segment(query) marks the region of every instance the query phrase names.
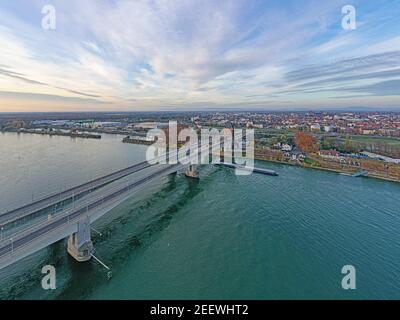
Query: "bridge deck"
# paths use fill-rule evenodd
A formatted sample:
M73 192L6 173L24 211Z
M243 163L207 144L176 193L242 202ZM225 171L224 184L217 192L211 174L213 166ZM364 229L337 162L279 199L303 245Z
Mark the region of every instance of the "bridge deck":
M39 240L48 234L53 233L61 228L66 229L68 225L75 224L79 220L96 210L98 210L104 205L125 197L139 187L158 178L179 170L183 167L180 163L176 165L170 165L159 170L139 180L121 187L116 188L105 194L99 198L92 199L86 204L80 207L68 210L63 214L38 225L21 232L11 239L5 239L0 242L0 268L4 267L10 263L2 262L11 256L9 255L16 255L15 259L19 259L18 254L18 250L22 249L29 244ZM55 237L58 237L57 241L64 238L66 235L61 232ZM30 254L40 249L40 247L32 248ZM97 216L96 219L100 217L101 216Z
M253 168L248 167L237 164L233 164L221 162L221 163L216 164L219 165L231 168L254 172L268 175L277 176L278 176L278 173L276 171L268 169L260 168L255 167Z
M210 145L206 143L200 147L199 152L187 155L187 159L183 159L180 164L158 165L152 165L147 162L140 163L57 194L54 194L18 209L8 212L0 216L0 223L7 223L28 216L62 201L85 193L105 185L136 172L153 166L157 171L149 173L143 177L127 184L116 186L100 195L100 196L94 192L86 199L87 203L80 204L76 207L70 208L62 208L61 212L53 215L48 219L29 226L25 229L19 230L11 236L0 240L0 269L17 261L39 250L76 232L77 232L77 222L88 215L92 222L99 218L118 205L130 197L135 189L155 179L180 170L197 158L198 159L199 155L203 156L203 151L210 149ZM169 159L177 157L177 152L174 151L167 154ZM162 169L158 169L160 165Z
M90 192L95 189L101 187L126 176L147 168L151 165L147 162L142 162L121 170L120 170L99 178L95 179L91 181L69 189L59 193L51 195L39 200L19 208L0 215L0 225L4 225L36 213L37 212L74 197L78 197Z

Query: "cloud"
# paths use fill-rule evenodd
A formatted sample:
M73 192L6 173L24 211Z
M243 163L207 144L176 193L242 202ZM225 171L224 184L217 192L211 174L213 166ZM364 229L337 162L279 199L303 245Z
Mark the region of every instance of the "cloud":
M57 29L53 31L42 30L40 22L40 10L43 1L24 2L16 0L15 5L0 3L0 62L0 89L7 92L19 92L26 95L50 96L85 99L104 102L108 106L129 110L133 108L156 108L163 105L188 107L205 103L216 105L280 103L288 101L293 105L303 105L310 98L320 99L320 103L333 104L321 94L356 84L361 88L372 84L373 79L385 80L396 79L399 64L398 35L391 34L386 30L399 25L399 21L388 19L398 13L389 6L377 11L378 4L368 6L362 1L355 1L358 11L365 9L367 19L383 18L391 23L381 26L362 21L356 31L347 33L340 29L341 7L346 1L337 0L326 2L311 0L306 2L269 0L186 1L182 0L129 1L125 0L103 1L85 0L55 1L57 16ZM352 56L346 56L350 47Z
M60 87L55 86L27 78L23 74L11 71L9 69L3 68L0 67L0 75L17 79L27 83L37 85L46 86L58 89L64 90L71 93L79 95L81 95L89 97L100 98L100 96L98 95L86 93L78 91Z
M394 51L385 53L372 55L340 60L325 64L318 64L306 66L287 73L286 78L289 82L293 82L312 79L319 77L325 77L335 75L341 75L345 77L351 73L358 72L362 72L384 68L396 68L400 66L400 51Z
M338 92L345 93L349 91L372 95L381 96L388 95L388 89L395 89L396 80L400 79L400 51L395 51L386 53L364 56L355 58L343 59L329 63L308 65L287 72L284 77L284 80L274 93L278 97L282 96L309 95L311 96L317 94L320 96L326 93ZM359 97L347 95L348 98L354 98ZM391 95L398 96L398 93L394 94L392 90ZM391 83L394 87L386 87ZM380 82L385 85L379 85Z
M344 88L340 91L347 91L355 93L357 92L360 93L365 93L376 96L398 96L400 91L400 79L396 80L383 81L372 84L364 86L349 88Z
M317 85L319 86L323 84L338 84L344 82L359 80L373 79L377 78L382 79L396 77L400 78L400 68L396 68L398 69L394 69L383 71L379 71L359 74L347 76L343 75L329 78L321 80L318 80L311 82L304 83L297 86L299 88L304 88L313 86Z
M54 101L78 104L109 104L106 102L94 99L86 98L71 97L55 95L46 94L28 93L20 92L0 91L0 97L11 98L19 100L19 99L26 100L34 100L50 102L54 102Z

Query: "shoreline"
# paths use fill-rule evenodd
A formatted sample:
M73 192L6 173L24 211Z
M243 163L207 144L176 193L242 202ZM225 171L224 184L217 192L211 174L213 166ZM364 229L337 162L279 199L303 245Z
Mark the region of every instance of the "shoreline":
M268 162L297 167L308 169L313 169L332 172L340 174L343 174L351 176L351 172L347 171L329 168L310 166L299 165L287 162L275 160L266 159L258 157L255 157L255 160ZM389 177L385 177L373 174L368 173L368 175L364 178L369 178L382 180L391 182L400 183L400 180L397 180Z
M47 136L60 136L74 138L95 139L102 139L101 135L83 132L71 132L51 131L41 131L25 130L9 131L5 130L0 132L4 133L8 133L25 134L35 134Z

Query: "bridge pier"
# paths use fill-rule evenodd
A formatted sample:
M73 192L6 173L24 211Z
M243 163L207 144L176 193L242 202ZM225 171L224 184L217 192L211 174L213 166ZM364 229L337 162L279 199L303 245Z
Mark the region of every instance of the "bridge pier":
M92 256L93 248L93 244L91 240L91 235L90 218L88 217L78 222L78 231L75 233L69 236L68 241L67 251L73 258L79 262L84 262L90 260Z
M189 165L189 166L186 172L185 173L186 176L191 178L195 178L198 179L199 177L199 173L197 169L197 166L195 165Z

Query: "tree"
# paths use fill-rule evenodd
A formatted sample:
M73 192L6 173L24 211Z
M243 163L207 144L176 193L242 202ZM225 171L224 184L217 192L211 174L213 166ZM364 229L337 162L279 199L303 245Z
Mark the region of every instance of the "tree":
M326 137L322 140L321 145L322 149L327 150L331 149L335 149L336 147L336 142L335 138L330 137Z
M274 145L278 143L279 141L277 137L272 137L268 139L268 143L271 145Z
M352 137L347 136L345 140L344 147L344 151L348 153L353 152L354 150L353 144L351 138Z
M303 152L310 153L315 153L319 148L318 149L317 139L313 136L314 135L308 134L302 131L298 131L295 136L295 143L298 148Z
M285 134L281 134L278 139L279 139L279 142L282 143L287 143L287 135Z

